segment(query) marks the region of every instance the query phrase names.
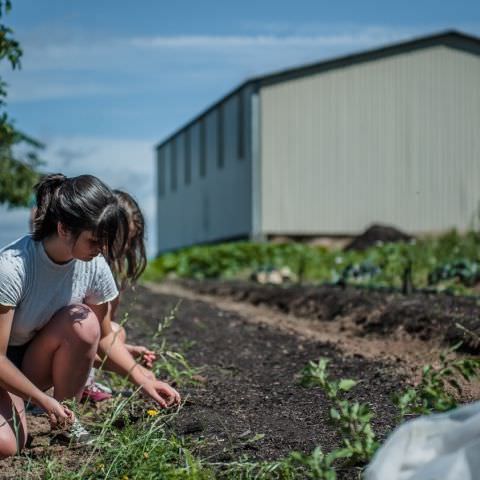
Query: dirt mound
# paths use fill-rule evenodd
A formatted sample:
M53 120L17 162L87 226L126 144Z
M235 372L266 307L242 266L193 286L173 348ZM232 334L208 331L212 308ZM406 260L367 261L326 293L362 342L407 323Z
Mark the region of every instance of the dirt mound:
M413 237L393 227L379 224L374 224L368 228L365 232L355 238L348 244L344 248L345 251L354 250L362 251L374 246L380 242L387 243L411 240Z
M200 293L207 294L228 296L238 301L245 301L255 305L264 305L295 316L323 321L337 321L349 317L357 327L359 335L369 335L386 336L400 329L421 340L439 340L447 346L463 341L462 351L473 353L480 353L480 306L476 298L458 297L442 294L415 293L410 296L392 292L374 291L365 288L345 287L327 285L319 286L284 286L260 285L247 282L187 281L183 285Z

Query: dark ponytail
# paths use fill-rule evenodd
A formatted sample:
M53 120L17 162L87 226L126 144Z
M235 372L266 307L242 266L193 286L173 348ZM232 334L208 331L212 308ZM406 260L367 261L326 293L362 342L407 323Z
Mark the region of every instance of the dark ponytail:
M109 188L96 177L89 175L84 175L68 178L61 174L46 175L35 187L36 197L36 212L33 221L33 239L39 241L57 232L57 226L59 222L76 238L84 231L91 231L102 247L102 252L109 263L113 264L124 249L128 238L128 220L126 214Z
M57 221L51 213L52 211L52 205L56 200L56 196L61 185L66 181L66 177L62 174L52 174L44 177L36 184L34 188L36 195L36 205L35 214L33 220L33 238L36 240L41 240L57 230Z
M129 193L119 190L112 190L119 203L126 213L129 224L128 240L124 250L117 258L111 266L117 281L121 289L125 288L130 284L135 283L146 268L147 260L146 256L144 239L145 231L145 221L141 210L135 199Z

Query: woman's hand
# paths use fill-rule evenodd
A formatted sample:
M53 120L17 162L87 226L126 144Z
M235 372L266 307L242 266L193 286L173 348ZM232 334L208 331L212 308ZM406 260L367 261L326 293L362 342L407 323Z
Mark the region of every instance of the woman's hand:
M151 369L153 367L153 363L156 359L156 353L148 349L144 346L138 345L125 344L126 348L132 356L140 361L140 363Z
M157 402L162 408L166 408L180 404L181 399L180 394L173 388L166 383L156 379L147 378L147 379L141 386L142 392Z
M62 428L67 426L73 422L75 418L75 416L73 412L65 406L60 403L55 399L45 394L41 401L39 402L39 406L44 410L49 418L51 425L53 426Z

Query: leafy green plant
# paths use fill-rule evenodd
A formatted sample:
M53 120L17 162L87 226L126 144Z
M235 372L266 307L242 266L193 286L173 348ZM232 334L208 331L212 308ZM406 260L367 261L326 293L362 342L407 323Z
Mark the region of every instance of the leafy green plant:
M297 452L292 452L286 457L277 461L265 462L251 462L246 459L234 462L224 463L211 463L209 465L219 469L219 478L233 480L290 480L299 479L328 480L337 480L336 472L333 463L344 455L340 450L336 450L328 454L324 454L319 446L312 453L308 454Z
M190 383L196 383L195 378L200 373L201 369L192 367L182 353L178 351L174 351L169 345L165 338L160 339L168 328L172 325L181 304L179 301L162 320L158 323L157 328L153 337L153 342L151 347L155 352L157 356L157 360L154 364L153 371L156 376L163 378L167 377L178 385L184 385Z
M334 277L334 283L340 285L344 285L348 283L362 283L373 280L381 271L379 267L375 265L368 261L363 261L365 262L351 264L347 265L341 272Z
M348 458L350 463L354 464L365 463L371 458L379 446L371 425L373 414L367 404L356 402L351 402L342 398L342 394L351 390L358 383L351 379L333 380L329 378L327 369L329 361L323 358L316 362L311 361L302 371L301 384L305 386L320 386L334 405L330 408L330 417L334 424L338 425L343 435L343 448L331 453L334 458ZM332 458L327 456L326 461Z
M443 264L437 267L429 274L428 278L429 284L437 284L443 280L458 279L464 286L471 286L480 281L480 263L466 258Z
M290 457L291 461L295 464L297 463L305 467L304 474L306 478L318 480L336 480L337 476L334 466L334 462L338 459L347 457L349 456L345 449L338 449L326 454L323 453L320 447L316 447L312 453L308 455L302 454L298 452L291 452Z
M157 355L157 361L155 362L153 370L156 376L162 378L168 378L177 385L183 385L196 382L195 378L200 374L201 369L192 367L188 361L182 353L170 350L165 339L160 344L156 344L153 348Z
M11 207L27 206L31 196L33 187L39 178L38 168L43 163L38 156L38 151L44 147L41 143L19 131L5 110L7 93L7 85L0 76L0 205L5 204ZM13 3L9 0L0 0L0 64L4 61L14 70L20 68L21 64L22 50L20 44L14 37L13 30L3 24L4 18L11 10Z
M245 242L232 243L209 246L190 247L176 252L162 255L150 262L143 278L148 281L156 281L171 275L182 278L193 278L197 279L212 278L248 278L252 272L268 267L277 268L288 267L299 278L307 280L313 278L313 271L321 271L322 278L329 279L331 271L331 261L324 261L327 250L321 247L310 247L299 243L276 244Z
M442 352L439 357L440 362L439 366L434 366L430 364L424 366L422 370L422 377L420 383L415 387L411 387L407 389L402 393L394 398L394 402L399 409L401 418L409 415L428 414L434 412L442 412L450 410L457 406L457 398L462 392L462 388L458 380L459 375L468 382L480 375L480 360L467 358L455 359L453 355L456 350L460 347L461 342L453 347Z
M445 290L460 294L473 294L471 287L476 280L473 275L474 265L480 265L480 236L473 231L463 235L451 231L441 236L424 238L408 242L380 244L362 252L354 251L345 252L297 243L274 244L270 243L239 242L216 245L197 246L162 255L150 262L143 278L147 281L157 281L170 276L195 279L216 278L229 279L233 278L248 279L251 273L269 267L280 269L287 266L301 282L335 283L360 285L372 288L394 288L408 294L414 289ZM456 275L441 279L438 283L432 284L432 275L446 265L456 266Z

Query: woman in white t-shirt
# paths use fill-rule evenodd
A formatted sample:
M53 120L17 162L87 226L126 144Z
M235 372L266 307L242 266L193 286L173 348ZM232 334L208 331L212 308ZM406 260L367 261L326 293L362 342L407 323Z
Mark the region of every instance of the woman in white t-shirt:
M108 264L112 264L123 249L128 237L128 221L111 190L97 178L87 175L71 178L59 174L46 176L36 187L37 207L32 234L24 237L0 250L0 459L15 454L25 443L27 434L23 400L28 400L46 411L52 424L70 425L64 434L73 441L85 441L88 434L76 421L71 411L60 403L66 399L79 399L96 354L108 357L108 362L116 371L128 376L144 393L164 407L178 403L180 395L167 384L144 374L122 342L116 342L108 313L108 303L117 297L118 291ZM44 392L53 386L53 398Z

